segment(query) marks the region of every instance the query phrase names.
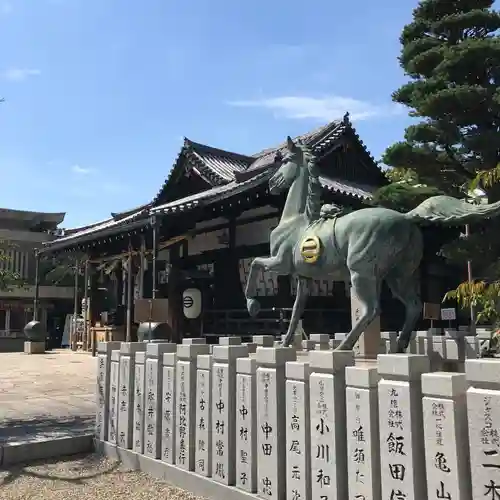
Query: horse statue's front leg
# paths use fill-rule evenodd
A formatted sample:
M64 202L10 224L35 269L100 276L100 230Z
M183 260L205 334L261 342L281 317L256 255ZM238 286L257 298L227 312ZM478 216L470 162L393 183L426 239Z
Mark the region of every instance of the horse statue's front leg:
M245 292L245 296L247 303L247 308L250 316L254 317L260 312L260 304L256 297L257 291L257 280L259 271L264 270L283 275L288 273L282 254L278 254L277 256L265 257L258 257L253 260L250 266L250 270L247 280Z
M292 340L292 338L295 333L296 329L304 311L307 299L308 293L307 279L298 276L296 298L293 306L292 313L290 321L286 335L282 343L282 347L288 347Z

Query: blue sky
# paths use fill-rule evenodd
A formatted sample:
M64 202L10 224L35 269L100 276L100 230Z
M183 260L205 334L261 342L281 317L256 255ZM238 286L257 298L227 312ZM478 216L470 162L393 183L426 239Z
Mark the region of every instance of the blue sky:
M183 137L237 152L252 153L282 141L285 136L302 133L350 111L359 134L377 159L390 143L400 139L409 120L406 112L391 103L390 93L406 80L398 63L400 30L410 19L417 0L361 0L346 2L320 0L306 11L298 0L256 0L249 2L222 0L145 0L138 2L115 0L0 0L0 94L7 99L0 107L0 169L2 184L1 207L46 211L67 211L64 227L85 224L108 217L110 212L125 209L148 201L156 194L179 152Z

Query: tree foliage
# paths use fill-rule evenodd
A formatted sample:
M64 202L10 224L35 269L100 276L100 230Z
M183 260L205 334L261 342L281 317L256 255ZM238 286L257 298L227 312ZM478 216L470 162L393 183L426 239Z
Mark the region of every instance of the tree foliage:
M444 193L462 198L468 195L470 188L482 188L490 202L500 200L500 184L493 181L500 176L500 16L493 8L493 0L421 0L413 12L412 22L405 26L400 37L401 49L399 61L410 81L395 91L392 96L394 101L407 107L414 121L405 131L404 140L388 147L383 156L383 162L397 172L412 172L419 185L432 186ZM453 242L443 248L442 254L455 263L465 267L467 260L473 260L473 271L480 277L490 276L499 270L496 263L500 250L500 239L492 236L499 233L500 221L492 220L471 228L472 237ZM385 197L388 191L403 210L410 208L413 202L420 200L419 193L410 188L391 185L381 191Z
M422 0L413 12L413 21L404 28L400 38L402 48L399 60L402 67L411 80L393 93L393 100L409 108L411 114L417 121L406 129L404 140L388 147L382 160L389 166L414 170L422 183L435 186L447 193L456 195L475 178L477 173L494 169L500 161L500 39L496 33L500 28L500 14L492 9L493 0ZM499 199L500 190L493 186L486 191L490 198Z
M15 245L7 242L0 242L0 291L10 291L17 288L26 286L26 282L20 274L12 269L12 259L8 252L15 248Z

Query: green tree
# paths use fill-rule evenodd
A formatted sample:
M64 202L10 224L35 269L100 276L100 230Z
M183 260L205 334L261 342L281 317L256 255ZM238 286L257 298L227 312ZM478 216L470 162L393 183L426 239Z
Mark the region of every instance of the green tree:
M410 81L393 93L393 100L407 107L415 120L405 131L404 140L388 147L383 156L383 162L390 167L413 171L421 184L434 187L447 194L464 197L471 183L483 189L490 202L500 200L500 183L485 184L476 177L494 171L500 162L500 38L498 34L500 27L500 14L492 8L493 0L422 0L414 10L412 22L404 27L400 40L402 47L399 61ZM496 238L500 225L496 220L474 228L471 237L443 248L443 253L455 262L463 264L473 258L475 271L482 277L494 274L497 257L500 253L500 239Z

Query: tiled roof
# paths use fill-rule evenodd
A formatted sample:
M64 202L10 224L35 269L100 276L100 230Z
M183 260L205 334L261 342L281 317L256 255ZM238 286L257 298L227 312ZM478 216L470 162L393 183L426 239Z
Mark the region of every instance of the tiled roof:
M151 204L155 205L158 201L165 188L176 175L187 165L212 186L220 185L234 180L234 172L244 171L252 163L253 159L247 156L200 144L185 138L183 146L168 176Z
M142 219L148 218L149 214L149 210L141 210L126 217L117 219L110 219L94 225L89 226L82 230L74 232L66 236L61 237L51 241L43 243L42 252L44 248L63 247L68 246L74 241L80 240L87 236L93 237L105 232L112 232L119 231L122 226L127 227L131 224Z
M181 199L172 201L168 203L155 207L151 209L151 214L179 213L201 206L205 206L239 194L264 183L270 178L272 172L263 172L258 175L254 176L250 179L243 182L232 181L223 185L216 186L212 188Z
M344 194L366 200L371 199L376 188L356 183L351 181L341 180L320 176L320 184L326 189L331 192Z

